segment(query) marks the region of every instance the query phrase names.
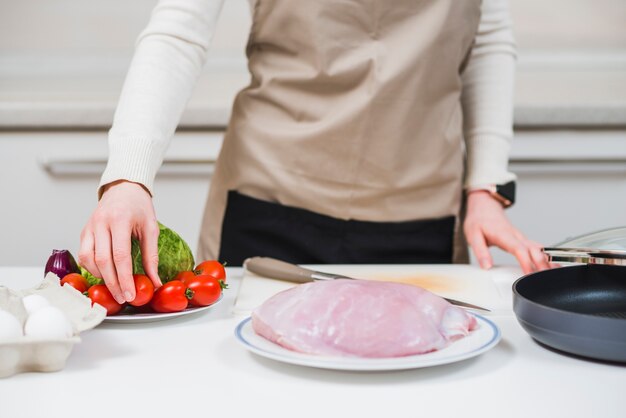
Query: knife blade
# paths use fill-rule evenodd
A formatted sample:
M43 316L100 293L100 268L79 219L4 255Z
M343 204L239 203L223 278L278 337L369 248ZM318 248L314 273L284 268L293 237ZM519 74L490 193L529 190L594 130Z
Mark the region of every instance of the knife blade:
M252 257L244 260L244 267L249 271L258 275L270 278L299 283L306 283L318 280L333 280L338 279L361 280L356 278L335 274L321 272L309 269L290 263L280 260L268 257ZM443 297L445 300L454 305L467 308L489 312L489 309L458 300Z

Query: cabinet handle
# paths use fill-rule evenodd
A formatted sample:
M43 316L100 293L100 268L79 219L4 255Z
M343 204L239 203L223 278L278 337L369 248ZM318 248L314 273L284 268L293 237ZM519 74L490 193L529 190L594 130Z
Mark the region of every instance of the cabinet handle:
M626 172L626 159L602 160L562 160L524 159L512 157L510 163L510 168L513 172L522 173L595 173L620 174ZM105 168L107 160L102 158L86 159L64 159L42 158L39 162L42 168L52 176L95 175L101 175ZM216 158L194 158L190 159L180 158L169 158L164 160L157 175L184 176L211 176L215 168Z
M512 158L509 166L512 171L519 174L618 174L622 174L626 173L626 159L617 158L617 159L596 160L574 159L560 160L522 159Z
M40 166L48 173L52 176L101 175L106 166L107 160L102 158L86 159L63 159L43 158L39 160ZM216 160L213 158L200 158L194 159L173 158L164 160L157 175L184 176L211 176L214 171Z

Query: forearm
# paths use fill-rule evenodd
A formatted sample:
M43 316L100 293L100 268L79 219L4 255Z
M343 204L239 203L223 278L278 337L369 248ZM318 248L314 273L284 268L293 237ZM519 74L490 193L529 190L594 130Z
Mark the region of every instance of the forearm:
M462 74L463 86L462 102L464 113L464 133L467 152L467 170L465 182L466 189L490 184L501 184L515 179L515 175L508 171L508 161L512 136L513 112L513 98L515 67L515 47L507 0L483 0L483 13L475 44L467 66Z
M109 161L101 179L99 190L101 195L103 185L122 179L142 184L151 192L154 178L163 158L164 153L174 132L204 64L211 39L223 0L161 0L155 9L148 25L138 39L136 49L122 91L109 135Z

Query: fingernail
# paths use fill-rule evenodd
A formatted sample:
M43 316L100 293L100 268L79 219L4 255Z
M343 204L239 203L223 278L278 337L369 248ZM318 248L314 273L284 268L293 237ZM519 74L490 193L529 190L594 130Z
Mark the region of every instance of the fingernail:
M482 268L488 270L489 268L490 270L492 266L488 259L483 259L482 261L481 259L481 264Z
M122 296L119 296L118 295L114 296L114 297L118 304L120 304L120 305L125 303L126 302Z
M133 298L130 292L129 291L125 291L124 294L125 300L129 302L130 302L134 299Z

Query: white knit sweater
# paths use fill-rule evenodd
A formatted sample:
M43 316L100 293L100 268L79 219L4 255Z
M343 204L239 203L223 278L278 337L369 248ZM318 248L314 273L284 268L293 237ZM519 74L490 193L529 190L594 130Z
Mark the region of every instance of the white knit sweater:
M152 193L155 175L162 162L164 154L206 59L214 30L224 0L160 0L154 11L147 27L139 37L133 59L125 81L109 137L109 161L101 179L100 187L117 180L124 179L142 184ZM515 178L507 169L512 131L512 109L514 80L515 48L507 0L483 0L481 21L469 62L462 76L463 88L464 133L467 152L467 171L465 187L472 188L507 182Z

